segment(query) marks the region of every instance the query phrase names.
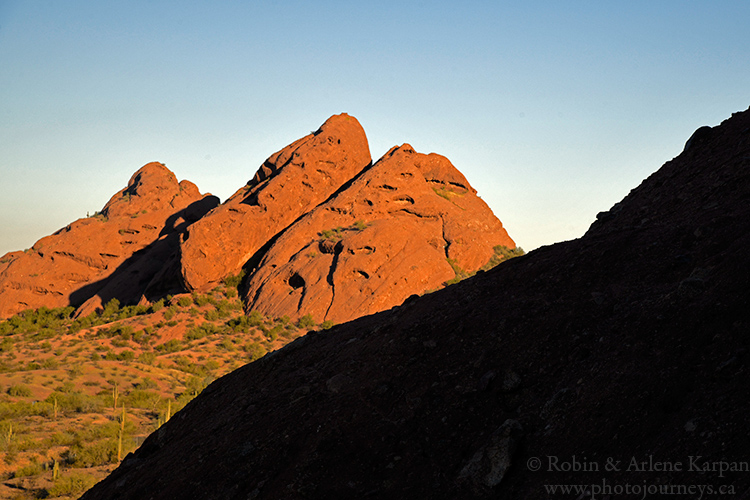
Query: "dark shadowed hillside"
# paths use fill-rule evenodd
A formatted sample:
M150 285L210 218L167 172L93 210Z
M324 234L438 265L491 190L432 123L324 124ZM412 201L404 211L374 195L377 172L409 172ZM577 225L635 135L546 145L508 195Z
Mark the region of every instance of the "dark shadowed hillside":
M84 499L231 498L592 498L580 492L552 494L544 486L586 484L612 488L609 498L644 498L643 490L686 488L678 498L699 498L699 487L726 488L724 498L750 498L750 471L735 471L750 463L748 353L750 320L750 112L746 111L711 129L700 129L680 156L664 165L612 209L601 214L583 238L546 247L440 291L407 301L404 305L305 337L218 380L152 436L110 476L85 495Z

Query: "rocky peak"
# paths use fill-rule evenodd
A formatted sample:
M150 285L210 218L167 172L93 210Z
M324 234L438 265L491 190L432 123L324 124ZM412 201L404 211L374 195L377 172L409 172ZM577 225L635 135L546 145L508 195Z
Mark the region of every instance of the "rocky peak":
M91 217L76 220L53 234L40 239L28 252L9 254L0 268L0 317L8 316L27 308L73 306L85 305L78 312L88 314L110 299L116 297L124 303L138 300L162 263L177 249L177 234L219 202L210 195L202 196L195 185L187 181L177 182L176 176L162 164L154 162L142 167L131 177L126 188L117 192L100 212Z
M175 198L182 195L187 198L193 198L200 194L196 186L188 181L178 182L174 173L161 163L152 162L145 165L132 175L126 188L114 195L103 208L102 213L107 217L131 216L145 210L161 210L175 207Z
M315 132L304 137L272 155L263 163L251 181L210 214L191 226L181 248L181 271L185 287L190 290L207 288L229 274L237 274L264 245L300 217L326 200L371 163L368 143L363 129L356 119L346 114L332 116Z

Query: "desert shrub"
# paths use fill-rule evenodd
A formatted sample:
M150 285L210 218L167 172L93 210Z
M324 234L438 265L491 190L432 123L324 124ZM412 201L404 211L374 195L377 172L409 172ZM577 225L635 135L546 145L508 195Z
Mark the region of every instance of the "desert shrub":
M155 360L156 356L156 354L152 352L144 352L137 358L138 362L148 365L152 365Z
M245 271L243 270L237 275L231 275L227 276L222 280L225 287L237 289L240 286L245 275Z
M252 311L247 315L248 321L250 326L257 326L261 325L264 321L264 317L263 316L260 312L256 311Z
M172 339L164 343L155 346L155 350L165 354L177 352L184 349L183 343L176 339Z
M494 254L487 263L481 267L481 270L486 271L498 265L499 263L525 254L524 250L520 247L510 249L506 246L502 245L493 247Z
M118 299L113 298L106 304L100 316L101 317L106 318L114 316L118 312L120 307L120 303Z
M205 323L191 328L186 332L185 339L188 341L200 339L210 335L217 334L221 333L221 329L214 324L210 323Z
M225 299L220 300L215 305L216 310L220 318L224 318L230 315L231 311L234 309L234 305Z
M125 347L129 345L129 342L118 338L116 338L111 341L112 346L115 347L120 348Z
M222 349L227 351L231 351L235 350L235 347L231 340L227 338L224 338L221 342L217 344L218 347Z
M44 492L48 497L75 496L81 494L91 488L97 481L95 477L89 474L74 472L69 472L57 479L51 487L45 489Z
M292 339L297 337L301 335L300 334L296 328L291 325L285 328L280 334L283 338L288 339Z
M205 366L198 363L194 363L188 358L181 356L177 356L172 358L176 365L177 369L178 369L184 372L196 375L205 376L209 374L209 370Z
M250 361L254 361L263 357L267 352L266 348L258 342L253 342L245 345L244 349L247 353Z
M149 390L135 389L122 398L122 403L129 408L139 408L150 409L155 408L160 400L160 395L157 393Z
M272 328L263 330L265 337L274 342L278 337L284 330L284 326L280 324L275 324Z
M56 398L59 410L80 413L91 413L100 412L104 406L104 402L101 397L93 396L79 392L65 392L55 391L46 398L44 402L52 404Z
M56 446L69 446L73 444L77 439L75 435L69 432L55 432L48 436L43 442L43 446L46 448L50 448Z
M10 449L9 450L5 452L5 456L3 458L4 463L8 464L6 465L11 465L16 462L16 461L18 457L17 451Z
M28 416L45 416L46 407L41 403L32 404L31 402L21 400L13 403L7 402L0 402L0 420L11 419ZM3 432L7 430L7 426L3 423L0 427L0 435L3 435Z
M76 391L76 387L71 381L67 381L57 388L56 387L56 391L68 394Z
M129 340L131 339L134 332L134 328L128 325L121 325L123 326L119 326L116 332L123 340Z
M41 364L37 362L33 361L32 361L28 363L27 364L23 369L27 371L31 371L40 370L41 368Z
M144 377L141 381L135 384L135 388L142 390L154 389L158 389L158 385L153 379L146 377Z
M243 315L229 320L226 322L226 326L234 333L242 332L246 332L254 326L253 321L247 316Z
M51 358L47 358L41 361L41 367L45 369L50 369L50 370L58 368L59 364L59 362L56 358L52 357Z
M188 296L183 296L179 298L177 302L178 306L183 307L187 307L193 304L193 298Z
M332 328L335 324L334 322L330 320L327 320L320 324L320 328L324 330Z
M186 395L192 399L199 394L214 380L212 376L198 377L200 376L191 376L185 383L185 394L184 392L183 397Z
M24 385L17 384L19 385L11 385L6 391L8 395L15 397L31 397L33 393L30 388Z
M19 478L21 477L34 476L42 473L44 470L43 466L37 462L32 462L25 466L18 469L13 473L13 477Z
M150 310L152 313L160 311L164 306L164 299L161 299L156 302L155 302L150 306Z
M115 463L117 458L117 439L113 438L98 441L88 446L80 442L76 442L67 450L62 453L61 457L65 464L72 467L81 468L86 468L93 467Z
M14 342L12 338L6 337L1 340L0 342L0 352L8 352L12 350L14 345Z
M454 278L446 282L446 285L454 284L472 275L467 272L459 266L456 260L451 258L447 258L446 260L453 270L455 274Z
M31 335L31 340L38 341L48 339L58 336L59 330L55 328L43 327L36 332ZM39 348L43 348L44 344Z
M324 230L319 233L319 234L324 240L333 239L337 240L342 238L341 237L340 232L341 228L334 228L336 229Z
M130 306L126 306L121 308L115 317L118 319L124 319L132 317L137 315L141 315L146 314L150 312L150 307L146 305L132 305Z
M164 319L168 321L172 319L176 313L176 310L174 306L171 306L165 311L164 315Z
M127 349L126 349L122 351L117 355L117 360L120 361L131 361L135 359L135 355L134 351Z
M312 316L308 314L303 316L297 321L297 326L302 329L314 327L316 323Z
M142 344L146 343L148 340L148 336L145 332L144 330L139 330L135 332L134 332L132 336L132 340L137 343Z
M201 307L202 307L210 303L210 300L208 296L204 295L196 295L198 294L194 295L193 300L196 306Z

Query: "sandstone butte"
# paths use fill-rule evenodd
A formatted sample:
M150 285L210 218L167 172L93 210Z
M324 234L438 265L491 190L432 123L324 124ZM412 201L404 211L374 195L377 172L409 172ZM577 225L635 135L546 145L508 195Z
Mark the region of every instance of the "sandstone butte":
M268 158L249 182L226 201L201 220L190 227L181 246L181 272L187 290L206 290L228 275L237 274L266 243L299 218L327 199L371 163L369 148L365 133L358 121L349 115L342 114L330 117L317 131L298 140Z
M73 222L53 234L38 241L28 251L8 253L0 259L0 317L7 317L25 309L47 307L81 306L78 312L88 314L112 298L118 298L122 303L137 302L159 273L161 266L177 248L179 233L218 203L218 199L210 195L202 196L195 184L184 180L178 183L174 174L162 164L153 162L144 166L132 176L126 188L115 194L99 213Z
M444 156L416 153L408 144L393 148L373 166L365 133L355 118L345 114L331 116L319 129L270 156L247 184L221 205L216 197L202 194L188 181L177 182L175 175L160 163L149 163L133 175L127 188L115 194L99 214L73 223L36 243L29 251L8 253L0 262L0 318L30 308L75 305L78 316L90 314L115 297L123 304L148 303L170 295L211 289L224 278L244 271L248 274L241 288L247 311L256 310L268 316L298 318L309 314L317 323L328 320L338 323L400 305L407 297L439 288L458 273L475 271L489 261L497 244L515 249L515 243L463 175Z
M400 305L410 295L437 288L457 274L454 267L474 271L484 264L493 256L493 247L500 245L515 248L514 244L498 220L461 173L444 156L419 154L406 144L392 149L373 166L356 178L349 187L310 212L284 232L272 245L250 279L245 298L247 311L256 310L270 317L288 316L295 318L308 314L317 321L329 320L338 323Z

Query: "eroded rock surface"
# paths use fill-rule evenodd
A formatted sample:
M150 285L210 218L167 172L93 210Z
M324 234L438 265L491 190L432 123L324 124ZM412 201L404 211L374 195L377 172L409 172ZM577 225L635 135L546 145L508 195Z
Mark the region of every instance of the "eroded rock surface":
M315 132L295 142L268 158L259 169L251 181L199 222L191 226L181 246L181 271L185 287L190 290L205 289L228 275L237 274L266 243L300 217L327 199L371 163L369 148L364 131L356 119L346 114L332 116Z
M455 268L473 272L488 262L497 244L513 248L515 244L489 208L478 196L465 178L445 157L435 154L419 154L406 144L391 150L373 166L356 179L348 188L312 211L282 234L271 247L251 277L246 295L247 310L255 310L272 317L288 316L295 318L309 314L318 322L329 320L337 323L390 308L402 303L408 296L439 288L456 275Z
M113 277L120 277L117 287L120 300L137 301L158 269L163 253L172 253L176 248L175 236L219 201L214 197L201 195L196 186L188 181L178 182L174 174L162 164L154 162L144 166L132 176L126 188L114 195L100 212L91 217L79 219L51 235L41 239L25 252L13 252L5 255L0 266L0 317L6 317L28 308L76 306L86 303L82 311L91 312L116 294L111 290ZM158 252L149 252L156 245ZM130 272L122 273L126 267Z

